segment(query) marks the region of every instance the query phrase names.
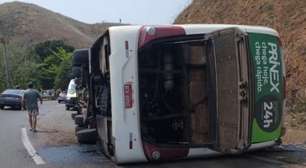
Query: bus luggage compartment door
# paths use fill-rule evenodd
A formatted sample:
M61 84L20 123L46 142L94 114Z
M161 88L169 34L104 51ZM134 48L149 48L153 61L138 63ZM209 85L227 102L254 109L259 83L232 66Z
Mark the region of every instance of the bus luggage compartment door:
M212 49L213 51L209 59L210 59L212 84L214 89L215 101L213 104L216 121L215 132L216 141L214 145L214 149L223 153L238 153L244 151L249 145L249 126L248 83L248 64L245 39L246 35L237 28L230 28L217 31L210 34L207 37L211 42Z

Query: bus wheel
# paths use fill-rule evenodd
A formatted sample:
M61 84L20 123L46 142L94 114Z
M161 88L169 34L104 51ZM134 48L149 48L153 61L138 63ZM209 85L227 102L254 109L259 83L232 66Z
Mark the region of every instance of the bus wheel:
M76 113L71 113L71 117L74 121L76 115L79 115Z
M80 144L95 144L97 139L97 133L96 129L84 129L82 130L81 130L76 133L77 139Z
M96 143L98 151L99 152L103 153L107 158L109 156L107 155L104 147L104 143L98 136Z
M83 116L81 115L76 115L74 116L75 124L78 126L83 126L84 124L83 120Z
M114 154L114 146L113 145L109 143L108 146L108 150L110 155L113 156Z
M80 130L88 129L86 127L76 126L75 129L75 133L77 136L77 132L82 131Z

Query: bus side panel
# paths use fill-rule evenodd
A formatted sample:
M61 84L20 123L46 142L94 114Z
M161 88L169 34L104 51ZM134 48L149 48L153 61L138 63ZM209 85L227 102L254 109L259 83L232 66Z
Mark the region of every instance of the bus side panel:
M283 110L284 98L284 91L283 84L284 80L283 73L283 62L278 37L270 35L265 34L253 33L249 33L249 43L251 60L253 75L251 78L253 82L254 86L253 91L255 97L254 100L254 107L255 107L252 120L252 130L251 141L253 144L256 143L265 142L279 139L281 135L281 123Z
M140 130L138 98L137 53L139 28L135 27L130 28L111 28L110 31L111 46L110 67L111 95L112 117L112 137L115 148L115 161L118 163L143 162L147 160L144 154L143 147L141 139ZM132 98L128 107L125 98L126 92L130 92Z

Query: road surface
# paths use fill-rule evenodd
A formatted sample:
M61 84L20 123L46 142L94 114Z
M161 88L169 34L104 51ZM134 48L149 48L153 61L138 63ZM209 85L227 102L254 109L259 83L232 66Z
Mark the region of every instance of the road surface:
M191 160L179 161L167 163L152 163L125 165L117 166L101 154L95 145L81 145L77 144L74 134L74 126L70 117L71 111L65 111L64 105L58 104L54 101L48 101L40 106L40 113L37 133L33 133L28 130L27 116L25 111L4 110L0 110L0 161L0 167L3 168L79 168L106 168L121 167L140 168L144 167L151 168L159 167L164 168L182 168L186 167L191 168L207 167L222 168L272 168L280 167L285 168L306 167L306 150L305 145L285 145L282 150L264 151L236 156L226 156L215 158L211 158ZM27 149L29 144L32 146L35 154L30 155ZM37 157L41 158L43 162L38 164L34 161ZM29 139L27 144L24 139Z

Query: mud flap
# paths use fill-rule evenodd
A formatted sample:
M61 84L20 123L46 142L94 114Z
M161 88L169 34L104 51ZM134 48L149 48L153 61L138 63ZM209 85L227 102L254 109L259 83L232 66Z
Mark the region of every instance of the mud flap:
M83 129L76 132L77 139L80 144L95 144L97 140L97 133L96 129Z

